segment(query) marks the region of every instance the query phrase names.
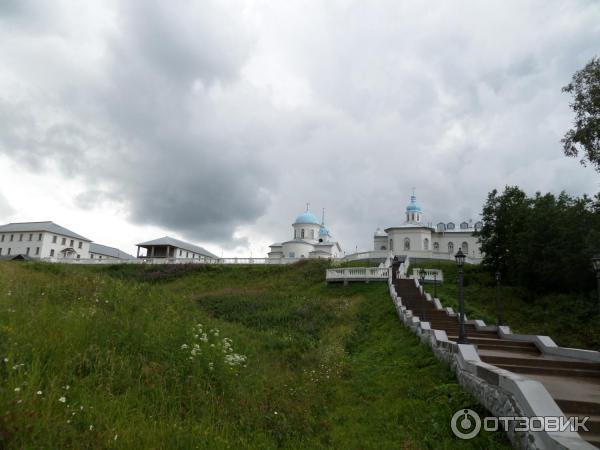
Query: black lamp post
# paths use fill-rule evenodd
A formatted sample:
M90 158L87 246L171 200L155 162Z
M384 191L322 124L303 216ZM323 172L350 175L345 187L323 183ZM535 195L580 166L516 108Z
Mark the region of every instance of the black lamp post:
M595 271L597 280L597 285L599 300L599 304L600 302L600 254L597 254L592 257L592 261L593 267Z
M464 309L463 277L463 269L466 256L460 248L455 255L455 260L458 268L459 278L459 317L460 321L458 343L461 344L469 344L467 336L465 324Z
M420 281L422 289L422 297L421 320L423 323L426 319L425 318L425 292L424 287L426 272L424 268L421 268L419 271Z
M496 287L496 297L497 319L497 325L502 327L503 323L503 312L504 314L502 300L500 294L500 289L501 273L498 269L495 273Z

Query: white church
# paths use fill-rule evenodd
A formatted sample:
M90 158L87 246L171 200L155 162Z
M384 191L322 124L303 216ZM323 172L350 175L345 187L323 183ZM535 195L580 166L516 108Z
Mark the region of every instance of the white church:
M419 259L434 259L453 260L456 252L460 249L467 257L467 261L475 264L480 263L483 256L481 252L475 232L481 229L483 222L463 221L458 226L453 222L446 223L440 222L434 227L430 224L423 224L423 213L414 192L406 209L404 223L381 230L379 227L375 232L373 239L373 252L382 254L386 252L393 255L403 255Z
M325 258L339 258L343 254L339 243L333 240L330 232L325 225L324 214L324 209L321 222L310 212L307 204L306 211L298 216L292 225L293 238L287 241L280 243L275 243L270 245L271 250L268 254L269 259Z

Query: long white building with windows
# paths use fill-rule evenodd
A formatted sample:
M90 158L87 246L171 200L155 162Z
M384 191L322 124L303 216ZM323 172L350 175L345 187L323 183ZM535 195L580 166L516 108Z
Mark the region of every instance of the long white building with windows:
M0 226L0 256L4 259L13 256L21 255L35 259L54 259L58 260L81 259L88 259L91 240L50 221L34 222L11 223Z
M479 247L478 238L473 234L483 226L482 222L463 221L457 225L453 222L446 223L440 222L434 227L422 223L423 212L413 191L409 204L406 208L404 223L383 229L378 228L375 232L373 238L373 251L381 254L404 255L414 258L453 260L456 252L460 249L467 255L467 261L473 263L480 263L483 256Z

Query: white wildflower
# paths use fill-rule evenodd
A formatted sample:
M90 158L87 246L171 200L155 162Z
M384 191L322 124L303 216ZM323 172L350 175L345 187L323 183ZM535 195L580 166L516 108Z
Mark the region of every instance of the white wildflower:
M181 347L181 349L187 349L188 347L188 345L187 344L183 344Z
M5 363L9 361L9 359L5 357L4 360Z
M19 386L18 388L17 386L14 390L15 392L19 392L20 390Z
M90 425L89 428L90 431L92 431L94 427L92 426L94 425Z
M44 393L40 390L36 392L37 395L41 395Z
M59 398L58 401L64 403L66 403L66 398L67 397L63 396Z

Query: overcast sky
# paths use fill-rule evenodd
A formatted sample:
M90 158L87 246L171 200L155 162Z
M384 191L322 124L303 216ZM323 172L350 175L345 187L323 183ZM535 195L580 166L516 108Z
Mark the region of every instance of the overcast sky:
M599 191L600 175L563 155L560 140L572 121L568 95L560 92L575 71L600 52L600 3L578 1L419 2L328 0L245 1L57 0L1 0L0 5L0 223L50 219L99 243L133 252L135 243L167 234L197 243L220 255L265 256L270 243L291 238L291 224L307 203L318 217L326 207L326 222L344 250L371 249L373 230L402 223L412 187L416 189L427 222L477 220L488 191L514 183L529 192L544 191L594 194Z

